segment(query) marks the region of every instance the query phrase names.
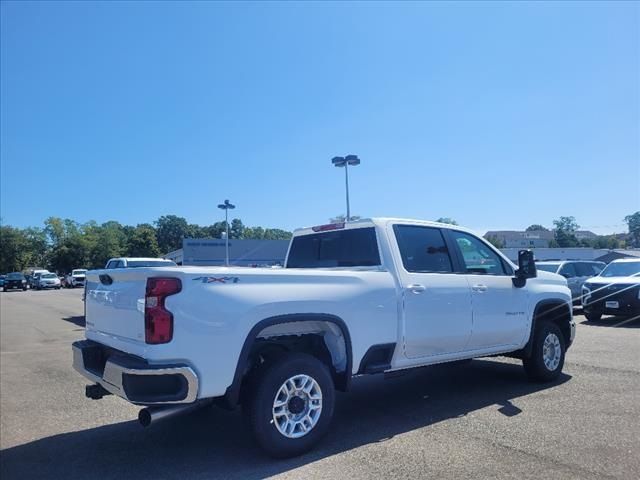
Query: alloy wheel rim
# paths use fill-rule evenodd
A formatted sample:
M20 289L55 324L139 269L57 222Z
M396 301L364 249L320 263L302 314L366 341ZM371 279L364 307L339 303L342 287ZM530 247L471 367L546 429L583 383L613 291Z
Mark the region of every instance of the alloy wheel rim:
M322 392L318 383L313 377L303 374L298 374L287 379L278 390L274 398L272 411L273 423L281 434L288 438L300 438L310 433L317 424L320 418L322 409Z
M561 357L561 346L560 341L558 337L555 333L548 333L543 343L543 360L546 368L550 371L555 371L558 367Z

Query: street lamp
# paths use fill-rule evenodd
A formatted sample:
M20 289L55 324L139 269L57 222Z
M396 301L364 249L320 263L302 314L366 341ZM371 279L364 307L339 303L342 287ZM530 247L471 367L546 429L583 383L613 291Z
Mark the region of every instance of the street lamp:
M225 244L226 260L225 264L228 268L229 264L229 235L228 212L229 209L235 209L235 205L231 204L229 200L225 200L223 204L218 204L218 208L225 210L225 227L226 233Z
M335 157L331 160L335 167L344 167L345 169L346 202L347 209L346 222L350 221L350 211L349 194L348 171L348 165L355 166L360 165L360 159L355 155L348 155L344 157Z

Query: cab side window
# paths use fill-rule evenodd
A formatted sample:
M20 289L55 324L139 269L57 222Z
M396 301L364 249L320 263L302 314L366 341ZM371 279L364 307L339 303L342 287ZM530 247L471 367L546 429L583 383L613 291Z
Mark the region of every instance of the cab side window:
M451 229L450 233L459 248L464 264L467 273L474 274L506 275L504 263L497 253L496 253L482 241L472 235Z
M410 225L394 225L394 231L399 247L404 267L408 272L425 273L449 273L453 272L453 267L449 252L440 229L431 227L425 227Z

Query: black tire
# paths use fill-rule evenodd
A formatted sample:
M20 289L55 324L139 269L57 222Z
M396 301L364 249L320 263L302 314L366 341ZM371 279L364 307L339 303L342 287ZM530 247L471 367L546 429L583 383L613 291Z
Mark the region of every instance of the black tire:
M3 292L7 292L7 288L3 287Z
M526 373L530 380L542 382L548 382L557 379L562 371L564 363L566 350L565 340L559 327L555 323L543 321L537 327L534 333L533 346L531 356L523 359L523 365ZM545 364L545 341L548 337L550 341L557 339L557 343L553 349L559 348L559 352L560 358L555 368L551 369Z
M603 314L602 312L598 311L586 311L585 310L584 315L587 321L589 321L596 322L600 320Z
M22 289L23 291L27 291L27 287L23 287Z
M283 356L259 368L253 377L251 386L247 390L245 409L247 423L259 445L270 455L276 458L285 458L299 455L309 450L327 433L333 416L335 400L335 389L331 375L326 365L313 356L302 353L291 353ZM279 391L286 381L297 375L306 375L312 378L318 385L322 394L322 407L316 423L309 432L298 438L290 438L281 433L275 423L273 414L274 402Z

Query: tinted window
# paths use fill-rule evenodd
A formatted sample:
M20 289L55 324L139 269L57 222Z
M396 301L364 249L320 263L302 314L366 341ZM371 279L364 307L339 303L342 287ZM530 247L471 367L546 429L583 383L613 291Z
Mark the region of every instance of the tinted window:
M452 230L451 233L457 244L462 255L467 273L480 274L504 275L505 271L501 258L485 243L473 236L459 231Z
M109 261L106 267L106 269L111 269L116 268L117 261Z
M131 268L142 267L150 267L173 266L177 266L174 262L166 260L160 260L156 261L128 261L127 266ZM122 262L118 262L120 263L119 267L123 267Z
M440 229L427 227L404 225L394 225L394 230L399 247L404 267L408 272L428 272L447 273L453 271L450 255Z
M577 276L583 277L587 277L595 275L596 273L592 264L584 262L580 262L574 264L576 270Z
M593 270L595 275L599 275L602 272L606 265L604 263L598 262L594 262L590 264Z
M558 273L561 275L565 276L567 278L571 278L577 276L577 273L575 267L573 263L565 263L561 268Z
M24 276L20 273L9 273L6 278L9 280L20 280L24 279Z
M357 229L339 230L295 237L292 242L287 263L287 268L316 268L366 266L375 266L380 265L380 261L375 228L359 228Z

